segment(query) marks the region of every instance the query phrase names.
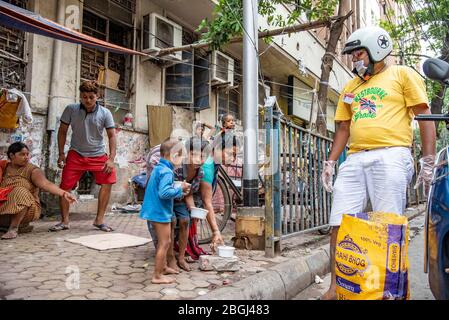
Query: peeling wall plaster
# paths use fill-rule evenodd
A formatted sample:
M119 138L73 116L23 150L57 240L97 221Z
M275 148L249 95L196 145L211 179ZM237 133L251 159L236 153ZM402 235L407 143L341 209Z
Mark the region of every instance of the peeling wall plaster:
M115 160L119 167L120 168L127 168L130 162L137 162L144 159L145 156L148 151L148 135L143 134L129 131L118 128L116 131L117 135L117 156ZM105 141L108 141L107 137Z
M23 142L30 148L31 156L31 163L39 167L43 168L45 163L44 148L46 117L34 114L33 116L34 120L32 124L26 124L21 121L18 129L14 130L0 130L0 159L6 159L7 157L6 152L9 145L15 142Z

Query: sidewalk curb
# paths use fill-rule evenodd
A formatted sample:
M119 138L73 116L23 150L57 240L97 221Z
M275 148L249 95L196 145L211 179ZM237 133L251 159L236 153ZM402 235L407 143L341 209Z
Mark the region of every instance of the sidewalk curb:
M314 283L316 275L322 276L330 272L330 266L329 243L316 249L317 252L307 257L296 258L273 267L266 271L253 275L230 286L219 288L203 296L198 297L194 300L289 300ZM425 207L416 213L407 217L412 220L425 212Z
M294 297L313 283L316 275L321 276L330 272L328 245L317 248L317 252L309 256L300 258L296 258L273 267L268 270L249 277L230 286L219 288L203 296L198 297L194 300L287 300Z
M426 212L426 206L422 207L424 208L420 208L417 213L409 215L408 217L407 215L408 220L410 221L416 218L422 214Z

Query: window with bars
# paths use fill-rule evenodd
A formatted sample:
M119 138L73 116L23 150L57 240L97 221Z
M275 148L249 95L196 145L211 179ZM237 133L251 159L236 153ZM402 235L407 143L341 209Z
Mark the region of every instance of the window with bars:
M125 24L131 26L133 25L133 16L136 11L136 0L100 0L102 1L94 0L84 0L84 7L93 10L98 13L106 17L112 18Z
M10 29L0 24L0 86L8 88L16 88L20 90L25 90L26 68L26 63L24 59L25 55L25 32L14 29ZM27 6L28 0L5 0L9 3L22 8L26 8Z
M240 109L240 93L239 89L220 89L217 94L218 106L218 115L232 114L236 120L241 120Z
M126 93L129 87L131 67L132 60L129 55L106 52L82 46L81 73L81 80L97 80L104 88L104 101L105 106L127 110L129 109L128 99ZM112 19L104 18L89 10L84 10L83 17L83 33L96 38L118 45L129 48L133 48L132 37L132 28L126 26Z
M137 12L136 11L136 1L134 0L109 0L112 2L127 10L131 11L133 13Z
M200 49L198 50L187 50L182 52L182 57L183 61L166 68L165 79L165 103L177 105L181 107L187 108L197 112L205 109L210 108L210 97L211 93L210 78L210 62L206 51ZM197 38L194 33L183 27L183 44L187 44L195 42Z
M243 90L242 86L240 85L242 81L242 70L240 61L234 59L234 87L230 88L220 88L216 91L217 95L217 102L218 116L226 114L232 114L235 120L241 120L242 118L241 111L242 107L241 98L241 90Z

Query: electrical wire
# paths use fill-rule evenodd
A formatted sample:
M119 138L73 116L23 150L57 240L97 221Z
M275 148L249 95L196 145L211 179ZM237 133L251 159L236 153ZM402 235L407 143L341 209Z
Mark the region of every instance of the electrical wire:
M75 102L77 98L65 96L60 96L41 94L32 94L31 92L27 92L21 91L28 99L32 97L37 98L45 98L60 99L69 100ZM131 103L122 102L119 100L111 100L107 99L105 103L116 103L120 104L133 106L135 104ZM99 102L104 102L104 99L98 99ZM2 88L0 89L4 89L8 90L12 88Z
M300 91L311 92L314 90L310 90L299 87L296 87L288 85L273 81L265 80L264 82L277 85L281 87L294 88ZM178 64L182 64L191 66L207 70L213 70L213 68L209 67L202 66L197 64L183 61L175 62ZM164 60L168 62L173 62L173 60L168 58L155 57L155 59L160 59ZM243 78L243 75L238 73L234 70L235 74L239 77ZM233 70L228 68L229 69L221 68L224 70L229 70L227 71ZM210 60L200 57L198 58L203 59L208 61ZM210 63L213 66L217 64L214 64Z

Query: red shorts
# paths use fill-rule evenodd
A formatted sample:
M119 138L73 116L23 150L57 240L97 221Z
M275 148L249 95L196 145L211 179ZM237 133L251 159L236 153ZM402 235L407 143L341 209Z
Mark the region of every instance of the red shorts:
M65 165L62 174L62 178L60 188L64 190L73 190L84 173L88 171L92 173L94 176L96 184L103 185L111 185L116 183L116 172L114 168L111 173L107 174L103 171L105 164L109 158L107 155L96 157L84 157L72 150L70 150L67 156Z

